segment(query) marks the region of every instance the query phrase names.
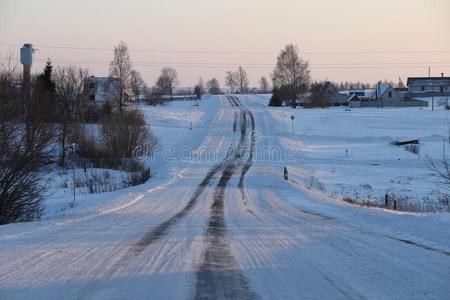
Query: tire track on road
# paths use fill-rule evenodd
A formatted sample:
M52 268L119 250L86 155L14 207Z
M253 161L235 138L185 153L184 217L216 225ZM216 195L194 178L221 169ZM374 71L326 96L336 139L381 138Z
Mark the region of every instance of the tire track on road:
M167 234L170 229L183 219L185 218L188 213L192 210L201 194L215 176L217 174L224 169L227 162L230 158L235 156L234 151L227 151L227 155L224 160L220 163L213 166L209 171L200 184L198 185L190 199L184 207L176 214L169 219L160 224L155 228L146 234L136 243L132 247L129 252L129 254L137 255L141 253L144 249L153 243L160 240ZM227 98L233 108L238 105Z
M220 179L215 189L213 203L211 207L210 216L205 233L204 241L207 245L202 257L202 261L196 273L196 284L194 296L194 300L215 299L256 299L260 297L250 290L248 281L241 271L239 265L234 257L230 248L227 236L227 231L225 219L225 192L229 182L239 167L242 167L239 189L244 196L243 181L245 175L251 166L253 156L254 142L250 147L250 149L246 148L246 137L248 124L246 115L250 116L252 136L254 132L254 121L252 113L243 107L235 96L228 96L227 98L233 106L240 108L240 131L241 135L237 147L236 155L230 159L223 171ZM250 151L249 156L243 165L241 160L249 149Z

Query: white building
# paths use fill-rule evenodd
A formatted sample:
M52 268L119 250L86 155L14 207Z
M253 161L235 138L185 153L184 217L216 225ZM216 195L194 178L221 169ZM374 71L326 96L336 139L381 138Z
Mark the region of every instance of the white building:
M450 93L450 77L444 77L442 73L442 77L412 77L408 78L408 83L407 81L408 88L408 92L413 93L420 93L433 92L441 94Z
M110 77L101 77L91 76L86 78L87 84L86 82L87 92L88 96L91 101L98 105L102 105L106 102L115 102L120 100L120 84L118 78Z

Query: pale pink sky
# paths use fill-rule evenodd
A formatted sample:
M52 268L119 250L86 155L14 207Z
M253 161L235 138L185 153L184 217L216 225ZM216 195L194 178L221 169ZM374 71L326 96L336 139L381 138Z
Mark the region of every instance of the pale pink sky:
M313 79L321 80L376 82L379 78L397 81L399 77L424 76L428 74L428 65L432 65L432 75L439 76L442 71L450 76L450 0L324 0L319 1L293 0L130 0L126 1L110 0L83 0L71 1L49 0L0 0L0 55L19 47L10 46L30 42L39 49L32 71L39 71L47 58L51 58L55 65L71 63L88 67L93 75L107 75L113 46L122 40L128 43L135 69L141 72L147 82L152 85L163 65L170 64L177 68L182 86L191 86L201 76L206 80L216 76L222 83L225 71L236 68L241 64L248 70L253 87L261 76L270 76L278 52L287 42L298 45L303 57L310 61Z

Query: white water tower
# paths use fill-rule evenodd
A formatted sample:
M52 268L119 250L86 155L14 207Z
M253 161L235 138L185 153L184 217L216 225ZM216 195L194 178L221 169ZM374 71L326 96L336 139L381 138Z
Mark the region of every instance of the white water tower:
M27 43L23 45L23 46L20 50L20 55L21 53L20 60L21 64L31 66L32 64L33 47L32 44L28 43Z
M31 96L31 68L32 64L33 48L32 44L26 42L20 50L20 61L22 65L23 63L23 86L24 96L26 100L30 98Z

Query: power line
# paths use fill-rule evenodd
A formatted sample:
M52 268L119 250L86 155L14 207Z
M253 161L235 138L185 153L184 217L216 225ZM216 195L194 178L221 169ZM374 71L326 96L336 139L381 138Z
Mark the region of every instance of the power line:
M450 67L450 62L446 62L440 65L424 63L384 63L362 64L310 64L315 69L394 69L425 68L431 67L436 68L446 68ZM168 63L160 62L162 63L152 62L136 62L132 65L139 67L143 67L158 68L167 66L181 68L191 68L195 69L199 68L206 69L226 69L238 66L242 66L248 69L273 69L274 64L218 64L196 63ZM105 61L85 61L63 60L52 60L52 62L64 64L83 65L94 65L107 66L110 64ZM38 62L45 62L48 60L38 59L34 60Z
M414 50L392 51L303 51L300 49L299 54L320 55L327 55L331 54L338 55L379 55L402 54L425 54L450 53L450 50L443 49L439 50ZM233 54L242 55L269 55L278 54L280 51L222 51L200 50L163 49L129 49L130 51L135 52L160 53L172 53L195 54L210 54L229 55ZM61 46L41 45L37 45L38 48L73 50L88 51L105 51L112 52L111 48L81 47ZM21 47L22 45L18 44L0 43L0 46L13 47Z
M196 65L207 66L218 66L222 67L227 66L227 67L244 66L269 66L273 67L275 63L220 63L198 62L159 62L151 61L153 62L141 61L132 61L133 64L138 65L147 65L145 64L154 65L185 65L189 66L191 65L198 66ZM437 62L385 62L363 63L313 63L309 66L367 66L390 65L420 65L431 66L439 64L450 64L450 62L444 62L441 61ZM76 60L58 59L52 60L56 62L79 63L83 63L108 64L109 66L110 62L109 61L95 60Z

